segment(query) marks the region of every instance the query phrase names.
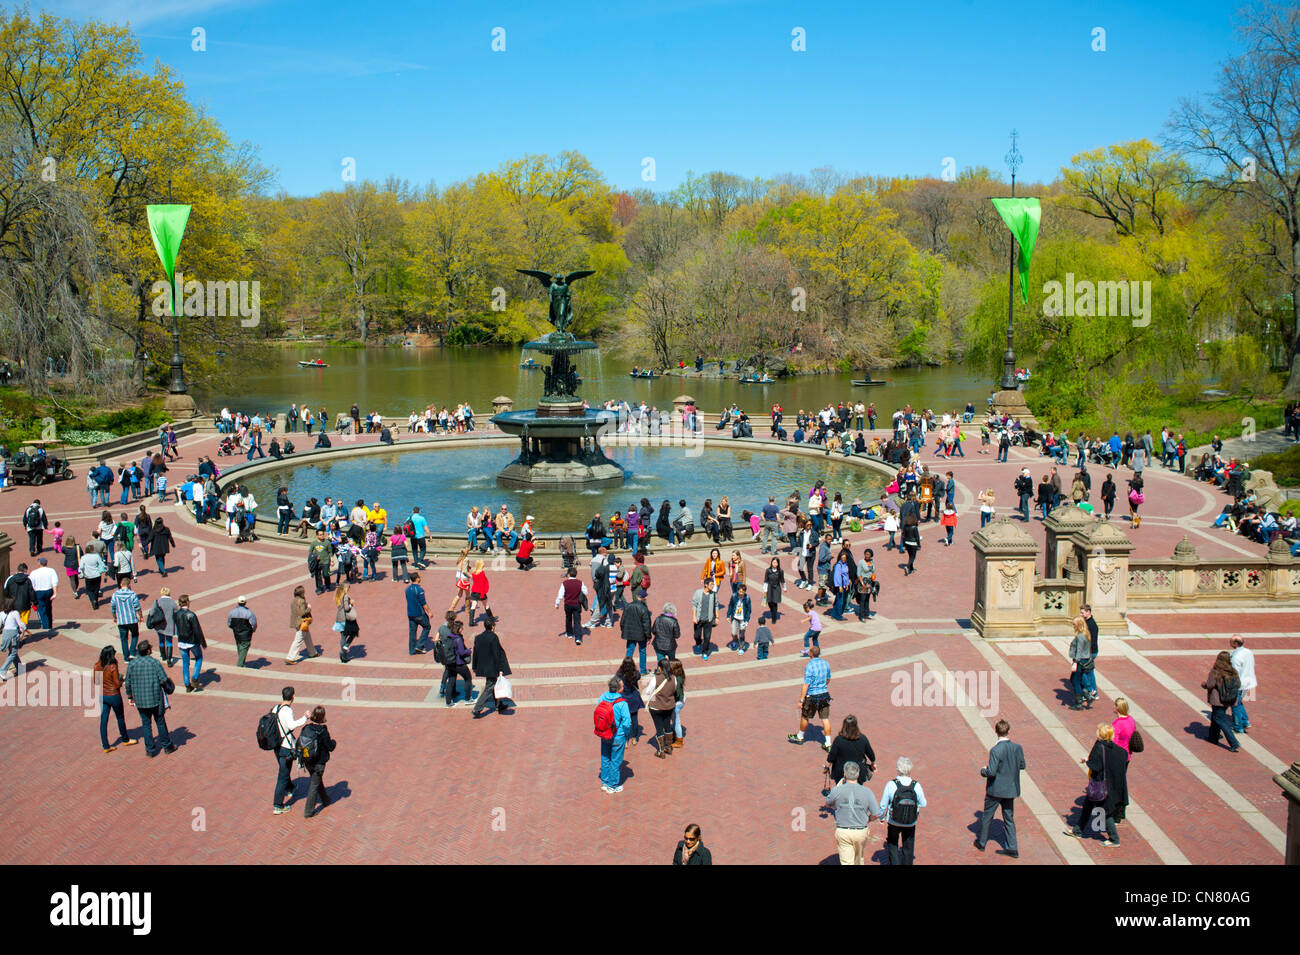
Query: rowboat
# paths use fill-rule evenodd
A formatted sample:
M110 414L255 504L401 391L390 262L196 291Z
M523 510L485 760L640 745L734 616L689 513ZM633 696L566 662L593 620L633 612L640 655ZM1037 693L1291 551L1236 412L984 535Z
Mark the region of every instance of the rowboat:
M520 369L531 370L536 370L544 367L543 365L531 359L530 359L520 363Z
M633 372L629 373L631 378L636 379L653 379L662 377L662 373L646 372Z
M306 368L326 368L330 366L328 364L320 361L300 361L298 363L299 367Z
M882 385L887 383L887 380L873 380L869 379L867 380L852 380L851 384L855 386L859 386Z
M737 379L739 383L774 383L775 379L768 377L761 378L755 377L741 377Z

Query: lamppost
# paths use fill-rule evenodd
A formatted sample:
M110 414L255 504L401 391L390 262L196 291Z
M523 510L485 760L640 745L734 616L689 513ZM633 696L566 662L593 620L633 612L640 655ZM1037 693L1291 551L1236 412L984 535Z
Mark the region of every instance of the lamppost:
M172 319L173 355L171 361L171 380L169 390L171 394L187 394L187 385L184 378L183 361L180 351L180 338L178 316L178 308L176 284L172 280ZM168 185L168 204L172 205L172 184L169 176Z
M1014 235L1011 237L1010 253L1008 301L1007 347L1004 357L1004 369L1000 385L1003 390L1014 390L1018 387L1015 375L1015 357L1013 347L1014 293L1017 255L1017 244ZM1011 150L1005 155L1005 161L1011 172L1011 197L1015 198L1015 189L1016 173L1023 160L1017 146L1018 132L1011 130Z

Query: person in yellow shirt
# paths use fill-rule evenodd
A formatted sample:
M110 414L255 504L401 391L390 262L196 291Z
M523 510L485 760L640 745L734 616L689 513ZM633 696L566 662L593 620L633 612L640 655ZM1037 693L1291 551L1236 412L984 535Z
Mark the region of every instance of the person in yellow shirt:
M375 525L375 528L378 534L383 535L385 531L387 520L387 513L385 509L380 506L379 502L374 502L371 507L367 512L367 520Z

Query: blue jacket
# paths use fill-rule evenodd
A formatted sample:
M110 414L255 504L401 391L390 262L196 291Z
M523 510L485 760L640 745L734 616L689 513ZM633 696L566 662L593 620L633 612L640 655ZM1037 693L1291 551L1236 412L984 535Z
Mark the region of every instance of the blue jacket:
M624 740L631 727L631 718L629 706L623 696L617 693L607 692L600 697L601 701L609 701L613 703L613 713L615 724L615 735L612 741L617 742Z
M727 611L727 618L729 622L734 619L738 603L743 604L743 621L747 625L750 619L752 606L751 599L748 594L741 598L739 592L734 592L729 601Z

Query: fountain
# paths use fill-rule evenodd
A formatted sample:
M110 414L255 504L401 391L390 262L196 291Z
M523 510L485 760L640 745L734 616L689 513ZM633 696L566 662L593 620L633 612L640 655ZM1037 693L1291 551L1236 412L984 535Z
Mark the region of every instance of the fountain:
M525 350L538 351L552 359L544 369L544 394L535 410L499 412L490 419L503 431L520 438L520 454L496 476L501 487L576 490L623 485L626 475L621 467L607 458L599 443L601 428L614 423L611 415L585 409L577 391L577 374L572 357L598 347L594 342L576 339L567 329L572 322L570 283L595 273L588 269L565 274L519 269L521 273L534 277L547 288L550 300L550 320L557 331L523 345Z

